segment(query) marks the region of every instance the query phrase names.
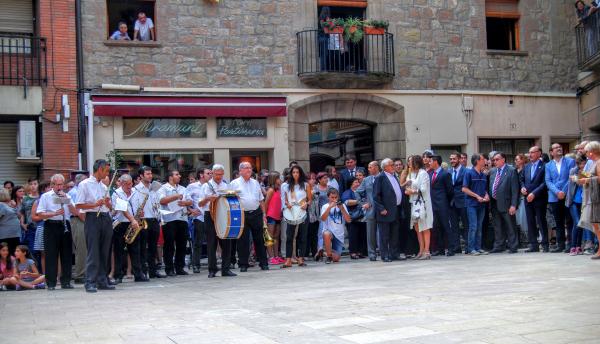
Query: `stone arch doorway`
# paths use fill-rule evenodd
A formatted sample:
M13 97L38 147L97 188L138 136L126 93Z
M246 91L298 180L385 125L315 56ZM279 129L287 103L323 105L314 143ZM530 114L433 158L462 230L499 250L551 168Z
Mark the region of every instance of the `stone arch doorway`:
M288 136L290 160L295 160L308 170L310 166L309 124L331 121L345 121L367 123L373 127L372 141L374 158L378 160L388 157L395 158L405 156L405 126L404 107L384 98L372 95L356 94L325 94L306 98L290 105L288 109Z

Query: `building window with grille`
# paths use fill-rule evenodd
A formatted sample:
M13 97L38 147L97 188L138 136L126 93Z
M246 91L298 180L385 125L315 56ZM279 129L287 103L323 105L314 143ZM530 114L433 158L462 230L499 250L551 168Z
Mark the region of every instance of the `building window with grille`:
M519 0L486 0L485 10L486 14L487 49L491 50L520 51L520 34L519 25L520 13L518 9Z
M494 151L499 152L503 152L507 157L507 163L513 163L516 156L521 153L528 153L530 147L535 145L535 139L497 139L479 138L479 150L481 153L486 155Z
M157 40L155 0L107 0L107 22L108 26L107 35L108 40L113 41L131 41L152 42Z

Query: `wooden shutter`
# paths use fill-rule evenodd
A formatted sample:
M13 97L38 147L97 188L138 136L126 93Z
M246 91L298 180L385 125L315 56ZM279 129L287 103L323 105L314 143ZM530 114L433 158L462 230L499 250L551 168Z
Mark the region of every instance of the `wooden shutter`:
M486 0L486 17L512 18L519 18L520 14L518 8L518 0Z
M366 8L367 6L367 0L317 0L317 5L320 6L341 7L351 7Z
M32 1L22 0L0 0L0 32L23 33L33 34L34 30L33 13L33 5Z

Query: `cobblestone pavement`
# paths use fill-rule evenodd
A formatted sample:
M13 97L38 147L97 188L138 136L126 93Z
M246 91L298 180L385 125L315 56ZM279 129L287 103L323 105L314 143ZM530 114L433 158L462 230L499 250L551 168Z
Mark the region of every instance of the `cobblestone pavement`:
M86 294L80 284L75 290L0 292L0 333L3 339L21 343L258 343L526 343L600 343L600 329L600 262L592 261L586 256L570 257L563 254L520 254L500 254L476 257L463 256L391 263L344 260L338 264L309 263L309 267L281 270L275 267L265 273L254 267L237 277L208 279L204 267L201 274L158 280L147 283L123 283L117 290Z

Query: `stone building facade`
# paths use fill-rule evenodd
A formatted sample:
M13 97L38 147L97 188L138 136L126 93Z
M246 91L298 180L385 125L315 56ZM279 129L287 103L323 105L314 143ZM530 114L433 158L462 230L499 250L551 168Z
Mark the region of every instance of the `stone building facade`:
M375 87L348 89L326 81L336 73L320 73L320 83L305 83L299 65L305 55L299 32L317 28L320 5L342 5L346 1L298 0L266 0L222 1L216 5L204 0L156 0L151 10L156 29L156 41L135 43L108 41L108 36L117 27L109 27L114 16L114 2L83 0L83 24L85 85L93 95L114 94L137 96L166 95L177 97L277 96L286 98L287 116L268 119L268 144L251 140L251 150L265 149L268 159L267 168L282 170L290 159L295 159L308 166L315 148L312 134L316 124L331 121L358 121L372 128L372 154L364 157L407 156L431 147L446 152L457 148L470 153L488 147L500 147L508 141L512 149L536 143L547 149L553 140L570 145L580 136L575 95L577 72L571 0L512 1L518 50L489 49L487 18L508 2L484 0L360 0L365 18L388 20L390 25L387 31L393 35L393 79ZM125 141L118 137L123 120L109 116L97 119L94 156L101 157L110 150L139 151L146 141ZM209 134L197 143L232 169L234 162L227 150L245 150L247 141L220 141ZM162 141L168 150L184 149L169 139ZM208 128L214 127L213 119L208 119ZM339 155L333 162L339 165Z

